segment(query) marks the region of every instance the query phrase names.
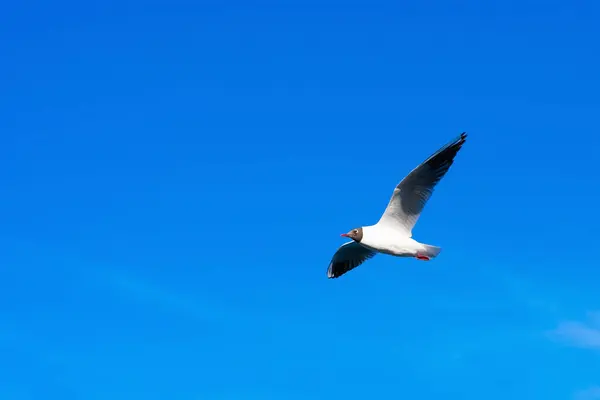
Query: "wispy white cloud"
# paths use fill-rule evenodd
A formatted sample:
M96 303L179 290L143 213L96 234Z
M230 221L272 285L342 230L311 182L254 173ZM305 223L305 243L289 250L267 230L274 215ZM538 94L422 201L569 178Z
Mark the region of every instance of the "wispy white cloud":
M562 321L557 328L550 332L551 337L566 344L576 347L594 349L600 349L600 313L598 312L588 313L588 317L585 322L577 321Z
M600 400L600 386L592 386L590 388L576 392L573 397L573 400Z
M95 271L95 277L97 281L132 300L146 304L190 317L204 320L209 319L219 319L232 311L219 306L216 301L211 301L209 304L196 297L175 289L129 273L113 270L106 269Z

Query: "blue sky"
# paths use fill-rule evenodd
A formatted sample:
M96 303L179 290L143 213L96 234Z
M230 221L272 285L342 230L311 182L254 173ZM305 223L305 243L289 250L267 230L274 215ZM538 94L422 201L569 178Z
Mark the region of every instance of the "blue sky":
M0 16L0 397L4 400L54 399L69 400L172 399L176 400L289 399L459 399L600 400L600 306L597 250L600 191L596 171L600 102L600 4L591 1L411 2L264 1L190 2L72 2L58 1L3 3ZM400 179L433 151L464 130L471 134L452 169L439 185L414 231L415 239L443 247L442 255L430 263L378 256L337 280L326 279L327 264L349 229L376 222Z

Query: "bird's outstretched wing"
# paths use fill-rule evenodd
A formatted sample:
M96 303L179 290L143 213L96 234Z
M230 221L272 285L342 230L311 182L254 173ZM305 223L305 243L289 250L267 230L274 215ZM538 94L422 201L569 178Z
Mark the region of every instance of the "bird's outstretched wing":
M440 149L407 175L396 187L386 209L377 224L386 226L393 229L401 230L410 237L413 229L425 205L431 196L435 187L447 172L454 161L455 157L466 140L467 135L464 131L460 136Z
M338 248L329 265L327 273L328 278L337 278L342 275L360 265L367 260L375 256L376 252L369 249L354 241L352 241L344 244Z

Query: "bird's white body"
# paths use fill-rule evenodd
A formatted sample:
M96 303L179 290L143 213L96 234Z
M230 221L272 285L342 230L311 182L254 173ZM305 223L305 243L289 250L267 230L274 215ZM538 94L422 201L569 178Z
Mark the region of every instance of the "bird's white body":
M363 237L360 244L369 249L381 253L399 257L415 257L417 254L426 253L426 247L397 229L390 228L383 225L376 224L376 225L367 226L363 227Z

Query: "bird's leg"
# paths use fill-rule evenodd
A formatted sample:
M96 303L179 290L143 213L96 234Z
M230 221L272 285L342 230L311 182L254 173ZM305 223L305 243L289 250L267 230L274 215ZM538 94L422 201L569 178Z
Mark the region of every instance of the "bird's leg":
M419 254L418 254L414 257L420 260L427 261L431 260L429 259L431 258L425 255Z

